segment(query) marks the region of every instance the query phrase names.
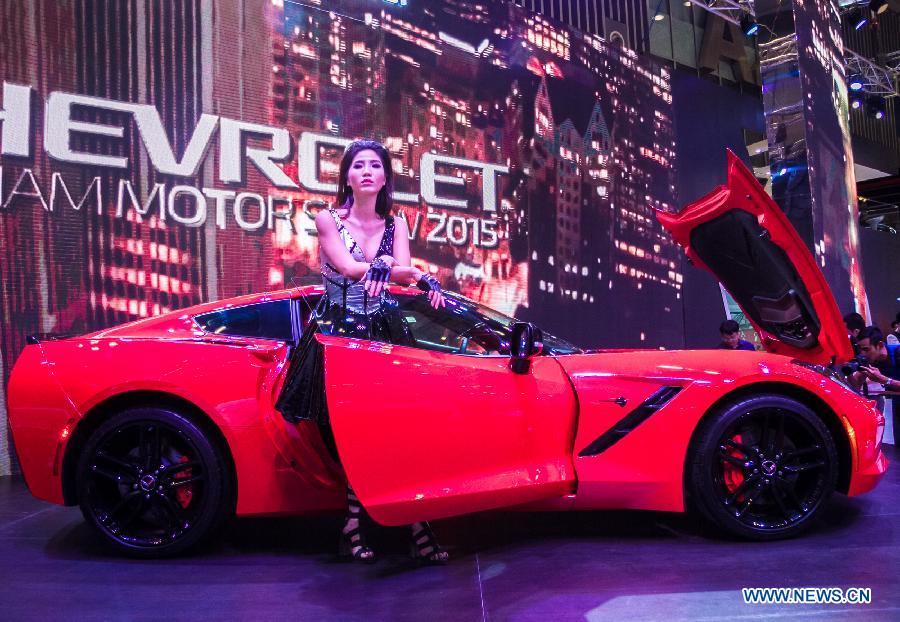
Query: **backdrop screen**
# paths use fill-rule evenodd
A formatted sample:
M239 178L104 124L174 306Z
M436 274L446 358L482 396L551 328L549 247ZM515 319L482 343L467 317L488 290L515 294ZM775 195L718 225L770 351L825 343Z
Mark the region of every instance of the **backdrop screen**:
M506 3L445 0L399 4L357 1L193 0L160 3L37 0L2 4L0 139L0 366L5 380L29 333L87 331L219 298L318 281L318 245L312 218L334 200L340 152L350 139L367 136L384 142L394 156L395 212L408 221L414 263L433 272L449 288L586 346L682 346L680 253L655 221L653 209L672 210L675 204L675 156L670 73L635 54Z

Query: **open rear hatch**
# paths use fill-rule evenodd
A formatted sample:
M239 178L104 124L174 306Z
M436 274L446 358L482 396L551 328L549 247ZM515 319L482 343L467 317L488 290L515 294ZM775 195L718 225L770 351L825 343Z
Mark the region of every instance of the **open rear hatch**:
M842 317L825 279L811 254L785 215L736 155L729 150L727 183L675 214L657 212L657 218L683 248L691 261L714 275L738 303L759 334L766 351L825 365L847 360L854 355Z

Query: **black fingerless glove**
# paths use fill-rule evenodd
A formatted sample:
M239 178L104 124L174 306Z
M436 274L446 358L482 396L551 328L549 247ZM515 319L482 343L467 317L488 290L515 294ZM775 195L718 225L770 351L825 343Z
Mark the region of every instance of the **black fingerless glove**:
M416 285L420 290L427 292L432 292L443 293L440 285L436 278L428 274L423 274L418 281Z
M376 282L387 283L390 277L391 272L391 268L384 260L379 257L372 262L369 269L366 273L363 280Z

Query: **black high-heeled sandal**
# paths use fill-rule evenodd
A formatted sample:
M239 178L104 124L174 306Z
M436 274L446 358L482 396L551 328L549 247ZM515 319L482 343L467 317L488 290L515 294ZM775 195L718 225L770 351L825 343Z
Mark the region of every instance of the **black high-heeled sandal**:
M427 522L414 523L411 527L410 556L420 563L431 565L444 565L448 563L449 559L449 555L438 543L435 535L430 526Z
M363 563L373 563L377 560L374 550L370 547L366 545L363 535L358 526L350 531L342 531L339 543L339 549L338 553L339 557ZM347 524L345 521L345 529Z
M363 509L355 494L348 486L348 513L341 531L338 553L339 557L363 563L373 563L377 560L374 550L366 545L364 536L361 527L363 515ZM356 528L348 528L351 520L357 520Z

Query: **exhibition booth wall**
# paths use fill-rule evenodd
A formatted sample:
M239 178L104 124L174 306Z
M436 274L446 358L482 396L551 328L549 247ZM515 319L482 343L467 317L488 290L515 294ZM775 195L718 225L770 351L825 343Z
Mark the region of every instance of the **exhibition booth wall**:
M759 96L726 89L505 2L468 3L446 0L400 6L377 1L188 0L174 3L37 0L0 6L4 35L0 40L0 370L3 386L30 333L82 333L231 296L318 282L318 248L313 218L334 201L338 159L349 140L366 136L383 142L393 154L396 214L408 222L413 263L437 276L446 287L585 346L669 348L715 344L715 326L725 313L715 281L685 264L682 253L654 218L656 210L673 211L725 180L725 146L746 157L742 130L764 131ZM13 469L12 443L4 428L0 433L0 475Z

